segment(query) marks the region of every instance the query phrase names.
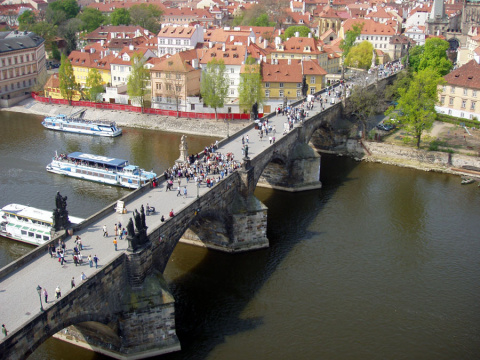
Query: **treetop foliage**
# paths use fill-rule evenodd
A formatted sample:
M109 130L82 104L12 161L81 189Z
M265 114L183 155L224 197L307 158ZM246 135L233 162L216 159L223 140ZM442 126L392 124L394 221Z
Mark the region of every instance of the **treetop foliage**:
M449 43L446 41L439 38L430 38L426 40L425 45L413 47L409 53L409 66L412 71L417 72L428 68L435 69L441 77L449 73L453 66L447 55L447 51L449 47Z

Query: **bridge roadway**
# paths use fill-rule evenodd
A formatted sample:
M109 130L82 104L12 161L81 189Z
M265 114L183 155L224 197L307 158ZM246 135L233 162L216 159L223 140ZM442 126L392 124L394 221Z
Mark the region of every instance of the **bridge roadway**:
M38 284L48 290L48 303L43 303L44 308L51 306L55 301L55 288L59 286L63 295L76 289L71 289L71 279L74 278L77 285L81 282L81 273L84 272L87 278L95 273L97 269L88 265L87 255L96 255L99 259L99 269L105 264L113 260L123 252L127 250L128 244L127 240L118 240L118 252L113 249L114 225L120 221L124 227L132 215L132 211L148 204L156 209L155 214L146 217L146 224L152 229L158 227L161 223L160 218L163 214L167 220L169 212L172 208L175 214L196 200L197 196L197 188L192 180L187 186L188 194L186 198L182 196L177 197L177 191L165 191L165 183L163 180L157 188L153 188L131 201L126 203L128 214L111 213L65 240L67 251L66 262L62 267L57 258L53 258L47 253L32 260L17 270L0 279L0 323L5 325L10 334L29 321L29 318L40 311L39 297L36 290ZM251 159L270 146L268 137L260 141L258 130L251 128L242 135L249 138L249 155ZM242 147L241 138L238 134L231 137L229 141L219 147L218 152L225 153L233 153L236 160L242 160ZM75 266L72 256L75 235L80 235L83 246L83 264ZM276 132L275 136L277 140L283 137L283 130L286 116L279 115L269 118L269 124L276 126ZM313 110L309 111L309 117L317 114L321 111L319 103L315 102ZM210 190L203 185L198 188L200 197ZM102 234L103 225L107 226L109 236L105 238ZM330 107L330 97L328 100L326 108ZM181 187L187 183L183 178ZM325 89L321 93L325 99Z

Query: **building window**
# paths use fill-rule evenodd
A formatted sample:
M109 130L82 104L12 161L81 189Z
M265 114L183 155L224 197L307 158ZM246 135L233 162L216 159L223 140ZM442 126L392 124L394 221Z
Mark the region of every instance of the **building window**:
M450 108L448 111L449 116L450 115L452 115L452 111Z
M156 89L159 90L161 90L161 83L157 83L156 85Z
M315 76L312 76L310 79L310 84L315 84L315 79L316 81Z
M297 97L301 97L301 91L299 90L297 90Z
M466 97L468 94L468 89L464 88L463 91L463 93Z
M474 90L472 92L472 97L477 97L477 92L478 91Z
M265 85L266 88L269 88L270 87L270 83L268 82L266 82Z
M444 93L445 91L446 93L446 86L444 85L442 89Z
M269 90L265 90L265 97L268 97L266 98L270 97L270 91Z
M302 87L302 83L297 83L297 88L301 88Z
M455 87L453 86L451 86L451 93L454 94L455 92Z
M181 40L179 39L176 40L176 45L181 45Z
M279 83L279 87L282 88L284 87L284 83Z
M451 107L454 103L454 98L450 97L449 100L449 104Z
M234 85L234 80L230 80L230 85Z
M464 109L466 108L466 100L462 100L462 103L461 108Z
M282 97L284 97L284 91L282 90L279 91L279 96Z
M234 71L235 73L234 68L229 69L232 71L230 71L233 75Z
M470 110L475 110L476 102L475 101L471 101L471 106Z
M445 96L441 96L440 104L443 105L444 105L445 101Z
M311 95L315 94L316 90L316 88L315 87L311 87L310 90L310 94L313 94Z
M230 92L231 95L234 95L235 93L234 89L231 89Z
M165 39L161 39L159 40L161 45L165 44Z
M179 85L175 85L177 86L174 88L176 88L176 92L178 93L181 92L182 88L183 87Z

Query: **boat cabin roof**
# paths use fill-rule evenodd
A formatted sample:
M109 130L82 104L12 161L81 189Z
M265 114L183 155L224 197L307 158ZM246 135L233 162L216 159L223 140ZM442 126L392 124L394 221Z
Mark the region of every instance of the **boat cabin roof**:
M78 152L73 152L68 155L69 158L78 160L87 161L100 164L117 167L123 167L128 165L128 160L121 159L109 157L95 155Z

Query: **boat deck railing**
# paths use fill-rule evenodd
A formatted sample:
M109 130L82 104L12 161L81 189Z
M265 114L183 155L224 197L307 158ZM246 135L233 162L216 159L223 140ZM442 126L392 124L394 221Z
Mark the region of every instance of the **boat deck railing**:
M75 117L66 117L65 119L61 119L68 123L73 122L77 123L86 124L101 125L112 126L116 127L116 123L112 121L102 120L86 120L81 118Z

